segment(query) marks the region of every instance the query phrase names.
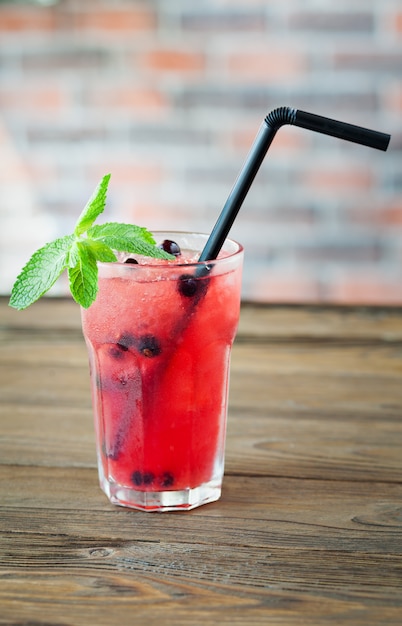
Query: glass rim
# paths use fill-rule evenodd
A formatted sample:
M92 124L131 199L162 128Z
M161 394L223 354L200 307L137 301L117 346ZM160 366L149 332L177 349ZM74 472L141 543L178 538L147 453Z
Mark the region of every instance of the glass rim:
M216 264L220 265L236 258L244 252L244 246L237 241L227 236L222 247L223 252L227 242L237 247L234 251L230 251L224 256L209 260L178 263L173 261L170 263L142 262L138 264L132 264L117 260L114 262L98 262L98 267L123 267L128 270L141 271L141 268L148 269L154 268L163 271L173 270L179 268L196 268ZM209 237L208 233L196 231L162 230L152 230L151 233L153 237L160 235L169 236L183 236L187 235L192 236L204 237L206 242ZM202 250L199 250L200 255ZM136 254L134 253L126 253L129 254Z

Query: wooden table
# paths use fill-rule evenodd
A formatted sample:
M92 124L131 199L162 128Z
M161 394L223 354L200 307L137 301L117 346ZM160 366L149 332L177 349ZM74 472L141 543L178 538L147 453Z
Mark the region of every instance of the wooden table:
M243 306L239 332L233 352L225 482L221 501L184 513L144 513L111 505L98 487L86 351L81 334L78 308L72 301L43 299L24 312L14 312L3 298L0 302L0 507L0 623L10 625L106 625L293 624L401 625L402 617L402 309L374 309Z

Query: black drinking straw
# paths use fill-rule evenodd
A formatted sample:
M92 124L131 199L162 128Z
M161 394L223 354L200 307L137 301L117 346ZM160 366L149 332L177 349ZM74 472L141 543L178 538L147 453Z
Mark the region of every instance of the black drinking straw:
M220 250L269 148L279 128L285 124L289 124L381 150L386 151L390 140L390 135L287 107L281 107L272 111L265 119L262 125L218 219L200 256L198 261L203 262L217 258ZM197 272L198 276L208 272L209 268L205 265L205 271Z

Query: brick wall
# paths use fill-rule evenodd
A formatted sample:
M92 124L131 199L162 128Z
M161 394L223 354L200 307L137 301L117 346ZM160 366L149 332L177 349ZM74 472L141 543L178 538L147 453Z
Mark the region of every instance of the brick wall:
M56 2L2 2L0 10L0 292L7 293L21 265L43 242L71 231L76 218L102 174L112 172L107 218L138 223L152 228L211 229L223 205L263 118L271 110L283 104L392 133L391 146L386 154L291 127L284 127L278 134L248 196L231 234L247 247L243 298L261 301L402 304L402 8L400 0L348 1L201 0L195 3L184 0L63 0ZM61 282L58 291L67 289Z

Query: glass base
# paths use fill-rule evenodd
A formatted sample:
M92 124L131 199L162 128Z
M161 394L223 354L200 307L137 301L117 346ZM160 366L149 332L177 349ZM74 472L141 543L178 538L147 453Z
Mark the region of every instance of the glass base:
M154 512L179 511L187 511L208 503L216 501L221 497L221 481L210 481L194 488L190 488L174 491L175 490L157 491L141 491L130 488L114 483L109 482L106 478L101 476L100 479L100 485L102 489L113 504L145 511Z

